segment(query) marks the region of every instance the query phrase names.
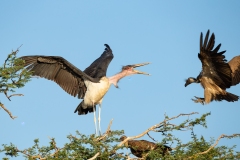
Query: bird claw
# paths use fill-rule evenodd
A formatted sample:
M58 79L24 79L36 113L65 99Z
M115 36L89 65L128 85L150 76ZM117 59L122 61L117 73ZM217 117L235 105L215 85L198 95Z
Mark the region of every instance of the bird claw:
M204 98L202 98L194 96L196 99L191 99L196 103L202 103L200 104L204 105Z

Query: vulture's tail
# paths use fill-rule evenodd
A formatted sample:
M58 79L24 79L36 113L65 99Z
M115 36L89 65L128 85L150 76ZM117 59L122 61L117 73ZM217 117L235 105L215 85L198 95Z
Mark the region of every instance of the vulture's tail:
M226 94L225 99L226 100L229 102L239 101L238 100L239 98L240 97L231 93L227 92L227 96Z
M239 97L239 96L233 94L228 92L227 91L225 95L217 95L221 97L219 97L221 102L221 100L227 100L225 101L231 102L238 101Z

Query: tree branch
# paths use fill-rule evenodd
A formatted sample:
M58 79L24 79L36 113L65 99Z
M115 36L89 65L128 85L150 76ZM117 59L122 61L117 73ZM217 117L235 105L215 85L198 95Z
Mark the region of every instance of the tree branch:
M4 106L5 105L0 102L0 105L9 115L12 119L18 118L17 117L12 115L10 111Z
M91 158L87 160L92 160L96 159L99 155L101 153L98 152Z

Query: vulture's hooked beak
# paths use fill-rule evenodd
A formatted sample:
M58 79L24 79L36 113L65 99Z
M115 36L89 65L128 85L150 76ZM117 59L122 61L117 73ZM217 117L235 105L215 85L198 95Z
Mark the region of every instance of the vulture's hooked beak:
M186 79L184 87L185 86L186 87L191 83L187 80Z
M145 62L147 63L134 64L129 66L133 68L133 73L134 71L137 75L138 74L151 75L145 72L139 71L134 69L135 68L143 66L150 64L149 62Z

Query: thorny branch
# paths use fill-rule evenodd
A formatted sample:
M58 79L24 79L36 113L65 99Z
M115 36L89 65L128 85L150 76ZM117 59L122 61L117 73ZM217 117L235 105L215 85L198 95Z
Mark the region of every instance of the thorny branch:
M228 135L223 134L219 136L215 143L216 144L214 144L209 148L205 151L203 152L198 153L190 157L183 159L185 160L195 158L199 156L200 155L206 154L207 153L215 147L219 142L222 138L231 138L240 137L240 134L236 134Z

